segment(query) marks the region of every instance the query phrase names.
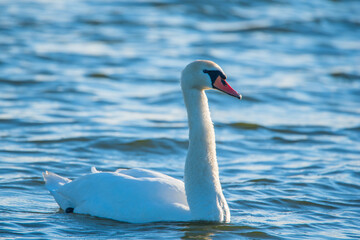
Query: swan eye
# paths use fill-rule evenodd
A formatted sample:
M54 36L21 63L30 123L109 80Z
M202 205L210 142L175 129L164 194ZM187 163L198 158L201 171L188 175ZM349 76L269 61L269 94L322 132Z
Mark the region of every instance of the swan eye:
M221 71L217 70L208 70L204 69L203 72L206 73L210 76L210 77L213 84L218 77L219 76L220 76L222 80L225 80L226 78L226 77ZM227 85L224 82L224 81L222 81L225 86Z

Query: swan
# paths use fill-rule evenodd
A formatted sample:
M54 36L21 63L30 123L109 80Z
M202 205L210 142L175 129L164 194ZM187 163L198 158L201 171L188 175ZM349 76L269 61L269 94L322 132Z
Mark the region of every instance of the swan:
M220 183L218 165L216 157L216 150L214 128L210 116L207 98L203 90L216 89L235 97L241 100L241 96L226 82L226 76L222 69L214 62L205 60L197 60L187 65L181 73L181 86L188 117L189 133L189 144L184 173L184 182L174 178L158 172L139 168L131 169L120 169L114 172L101 172L92 167L90 174L82 176L72 181L69 179L47 171L43 173L46 187L53 196L58 205L67 213L88 214L94 216L132 223L140 223L170 221L178 221L182 222L195 221L230 222L230 211Z

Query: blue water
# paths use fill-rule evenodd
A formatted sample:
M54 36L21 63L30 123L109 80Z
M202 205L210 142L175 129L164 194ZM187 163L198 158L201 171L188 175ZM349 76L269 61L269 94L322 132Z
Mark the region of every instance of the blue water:
M65 238L198 239L356 239L360 237L360 1L311 1L187 1L173 0L151 1L20 1L2 0L0 7L0 238L61 239ZM229 83L244 96L242 101L214 91L207 91L216 134L218 158L222 185L231 210L232 220L230 224L180 223L129 224L84 215L66 214L61 211L45 187L41 175L43 171L48 170L70 178L75 178L89 172L92 165L105 172L121 168L145 167L182 179L188 138L187 119L179 84L180 73L184 66L195 59L209 59L219 64L227 74Z

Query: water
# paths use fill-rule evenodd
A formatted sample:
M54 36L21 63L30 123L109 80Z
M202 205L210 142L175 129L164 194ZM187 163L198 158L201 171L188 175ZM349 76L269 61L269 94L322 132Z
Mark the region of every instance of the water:
M360 19L360 3L356 1L182 1L174 0L126 2L122 1L17 1L5 0L0 3L0 238L60 239L65 238L108 238L157 239L167 238L228 239L353 239L360 238ZM229 83L244 96L243 102L213 91L207 92L216 132L218 157L222 185L232 213L231 224L178 223L129 224L82 215L66 214L61 211L43 184L41 173L48 170L70 178L75 178L90 171L91 165L108 172L120 168L143 167L159 171L181 179L187 147L187 130L186 114L179 85L179 73L185 65L196 59L209 59L218 63L228 75Z

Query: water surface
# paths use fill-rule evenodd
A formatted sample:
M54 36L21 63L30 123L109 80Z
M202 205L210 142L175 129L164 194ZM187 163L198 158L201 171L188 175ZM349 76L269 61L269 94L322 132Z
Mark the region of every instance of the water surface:
M172 0L152 1L15 1L5 0L0 3L0 238L45 238L46 239L113 238L152 239L168 238L225 239L360 239L360 40L360 3L356 1L183 1ZM218 63L227 74L229 83L244 96L243 102L213 91L207 92L216 134L218 158L223 189L231 209L232 219L231 224L187 223L130 224L83 215L66 214L61 211L43 184L41 173L48 170L73 179L89 172L92 165L103 171L112 171L118 168L146 167L182 179L188 138L187 119L179 84L180 72L185 65L196 59L209 59Z

